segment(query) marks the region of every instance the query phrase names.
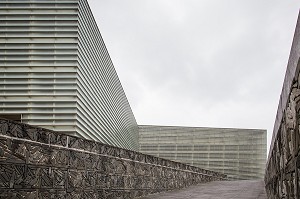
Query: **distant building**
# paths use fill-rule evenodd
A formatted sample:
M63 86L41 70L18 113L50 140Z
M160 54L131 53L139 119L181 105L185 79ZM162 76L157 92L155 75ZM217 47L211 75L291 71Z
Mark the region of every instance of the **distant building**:
M256 179L265 177L264 176L267 152L267 130L247 129L215 128L189 127L167 126L156 126L140 125L139 130L140 152L168 159L185 163L206 169L223 173L227 175L231 179Z
M22 1L0 0L0 117L11 119L86 138L128 149L139 150L139 136L142 152L173 160L179 161L215 171L223 172L233 178L244 179L260 178L263 176L266 156L266 131L258 130L174 127L143 126L139 129L123 89L91 11L87 0L55 0L51 1L39 0L26 0Z
M29 0L23 1L1 0L0 5L0 116L51 129L99 141L128 149L138 150L138 129L136 121L117 75L89 6L87 0L67 0L61 1Z

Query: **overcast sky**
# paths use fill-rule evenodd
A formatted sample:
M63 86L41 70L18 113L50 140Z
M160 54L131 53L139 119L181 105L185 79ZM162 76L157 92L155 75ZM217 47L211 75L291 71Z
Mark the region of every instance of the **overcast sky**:
M89 0L90 5L97 22L138 124L171 125L209 127L259 128L268 130L268 142L270 142L278 104L300 5L299 0L196 0Z

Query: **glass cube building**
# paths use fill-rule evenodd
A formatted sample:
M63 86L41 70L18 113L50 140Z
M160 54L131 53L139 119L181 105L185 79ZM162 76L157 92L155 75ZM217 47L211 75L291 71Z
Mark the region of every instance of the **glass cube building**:
M185 163L202 168L227 174L229 179L238 179L242 180L255 179L262 179L264 176L267 153L267 130L251 129L217 128L189 127L167 126L162 126L140 125L139 130L140 152L163 158Z
M89 6L87 0L0 0L0 116L51 129L125 148L134 150L138 150L138 129L137 124L123 89L113 65Z

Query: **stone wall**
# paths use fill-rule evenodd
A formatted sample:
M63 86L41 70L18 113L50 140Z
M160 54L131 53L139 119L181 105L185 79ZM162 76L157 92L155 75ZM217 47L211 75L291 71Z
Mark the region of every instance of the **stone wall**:
M82 139L52 131L32 126L3 119L0 119L0 198L54 198L58 199L65 198L71 199L82 198L111 198L126 199L138 197L153 193L177 189L200 183L216 180L222 180L227 179L225 175L209 171L179 163L103 144L93 141Z
M300 133L299 129L300 121L300 78L299 74L300 66L299 62L300 52L300 21L298 20L288 65L278 109L275 123L270 151L266 169L265 177L266 189L269 199L284 198L300 198Z

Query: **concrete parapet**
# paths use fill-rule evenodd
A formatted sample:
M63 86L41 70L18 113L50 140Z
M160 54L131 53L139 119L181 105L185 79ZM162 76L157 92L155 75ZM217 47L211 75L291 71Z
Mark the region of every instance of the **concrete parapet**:
M53 131L3 119L0 119L0 198L93 198L114 198L125 199L144 196L148 194L182 188L192 185L217 180L225 180L226 176L222 174L175 162L104 144L71 136Z

